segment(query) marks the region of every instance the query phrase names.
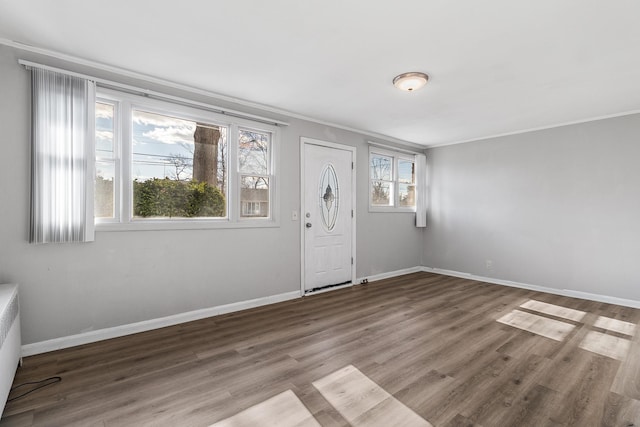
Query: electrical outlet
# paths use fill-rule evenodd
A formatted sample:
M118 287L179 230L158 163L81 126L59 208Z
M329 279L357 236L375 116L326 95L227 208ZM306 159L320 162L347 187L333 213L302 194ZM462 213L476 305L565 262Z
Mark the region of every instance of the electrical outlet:
M492 260L486 260L486 270L491 271L493 267L493 265Z

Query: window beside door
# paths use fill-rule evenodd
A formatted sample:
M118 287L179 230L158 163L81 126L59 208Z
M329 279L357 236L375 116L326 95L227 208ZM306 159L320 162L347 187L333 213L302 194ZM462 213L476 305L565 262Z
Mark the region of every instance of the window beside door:
M416 206L416 167L415 156L379 149L371 148L369 154L369 211L374 212L415 212Z

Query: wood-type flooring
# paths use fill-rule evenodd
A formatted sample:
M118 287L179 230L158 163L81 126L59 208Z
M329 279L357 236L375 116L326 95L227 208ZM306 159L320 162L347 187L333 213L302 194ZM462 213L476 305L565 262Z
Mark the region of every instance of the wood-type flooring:
M234 420L247 419L265 427L288 418L302 425L340 426L373 425L494 426L640 426L640 310L428 273L416 273L120 338L29 357L18 371L14 384L60 375L62 381L7 404L0 426L185 426L236 425Z

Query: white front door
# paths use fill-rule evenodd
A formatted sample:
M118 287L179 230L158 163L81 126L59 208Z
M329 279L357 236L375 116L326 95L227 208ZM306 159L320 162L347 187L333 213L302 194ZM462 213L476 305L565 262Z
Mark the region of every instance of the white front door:
M304 145L303 164L304 172L302 220L303 224L304 256L304 291L307 292L330 286L350 283L353 279L353 194L353 173L354 149L350 147L339 148L315 144L303 138Z

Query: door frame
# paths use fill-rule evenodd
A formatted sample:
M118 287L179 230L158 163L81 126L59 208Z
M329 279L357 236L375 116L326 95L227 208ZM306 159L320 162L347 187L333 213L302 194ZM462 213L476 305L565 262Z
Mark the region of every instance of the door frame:
M356 202L356 173L357 169L356 156L356 147L305 137L300 137L300 213L299 217L300 221L301 244L300 248L301 256L301 286L300 291L302 296L306 296L305 285L305 219L304 212L306 199L305 190L305 175L306 171L305 164L305 146L308 144L351 152L353 165L351 178L352 194L351 206L353 211L351 237L351 254L353 261L351 267L351 283L326 289L333 290L345 287L353 286L356 282L356 265L357 261L356 254L356 221L357 217ZM324 291L317 291L314 294L320 293Z

